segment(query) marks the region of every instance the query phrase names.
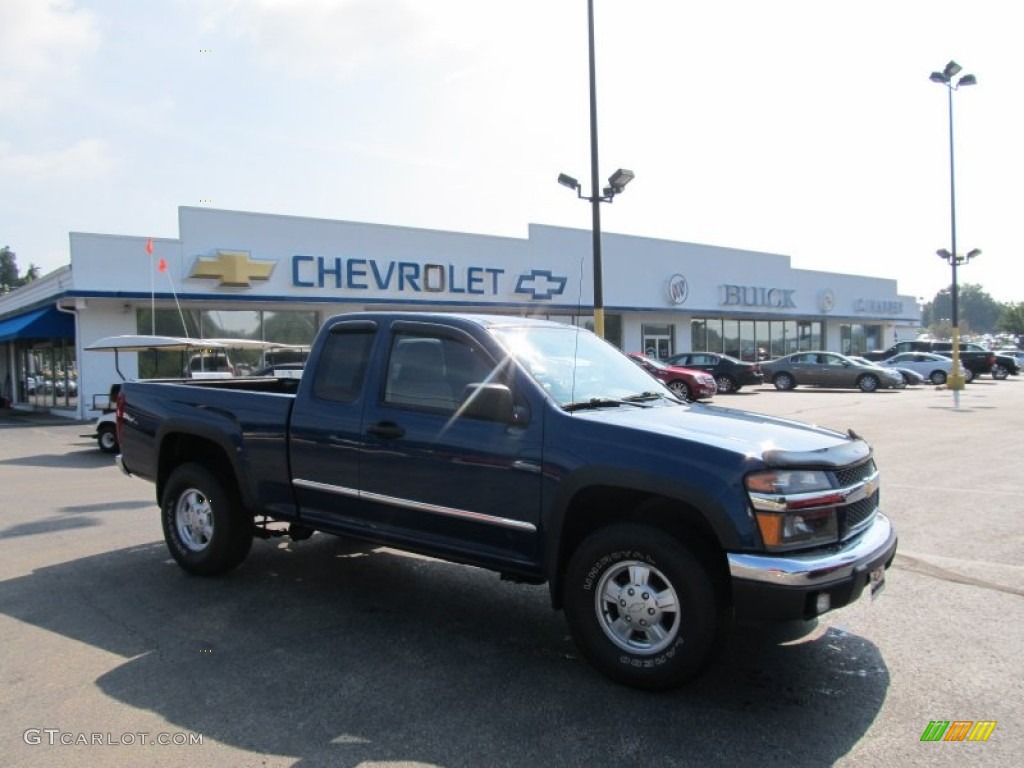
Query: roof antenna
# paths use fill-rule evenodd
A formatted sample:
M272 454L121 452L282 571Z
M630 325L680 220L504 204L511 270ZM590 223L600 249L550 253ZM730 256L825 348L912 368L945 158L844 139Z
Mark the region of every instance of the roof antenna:
M584 256L580 256L580 268L579 273L577 309L574 325L576 327L573 360L572 378L571 397L570 402L576 402L575 388L578 363L579 325L582 309L582 291L584 260Z

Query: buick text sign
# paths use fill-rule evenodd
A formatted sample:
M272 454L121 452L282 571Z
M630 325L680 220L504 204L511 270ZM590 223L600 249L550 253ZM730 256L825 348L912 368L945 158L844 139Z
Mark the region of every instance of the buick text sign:
M784 309L789 308L797 308L793 299L794 289L771 288L759 286L745 286L729 284L720 285L721 295L720 306L729 306Z

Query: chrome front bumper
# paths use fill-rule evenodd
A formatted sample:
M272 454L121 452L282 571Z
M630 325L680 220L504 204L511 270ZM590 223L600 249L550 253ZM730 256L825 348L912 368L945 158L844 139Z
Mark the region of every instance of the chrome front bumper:
M837 548L800 553L776 555L733 553L727 555L732 584L734 603L738 616L780 620L812 617L822 611L814 607L819 596L828 593L827 611L845 605L857 599L869 583L873 572L891 566L897 547L897 535L886 515L877 512L875 520L862 534Z

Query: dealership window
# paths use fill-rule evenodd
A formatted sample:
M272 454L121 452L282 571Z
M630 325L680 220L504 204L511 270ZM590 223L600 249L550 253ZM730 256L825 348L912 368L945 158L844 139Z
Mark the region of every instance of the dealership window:
M211 338L238 338L301 345L311 344L319 327L319 320L316 311L209 310L181 310L157 309L154 316L149 308L141 308L136 311L137 333L148 334L155 328L156 335L181 336L194 339ZM181 353L155 352L139 354L139 378L177 377L182 375L185 363ZM262 365L262 351L257 349L230 350L230 364L237 369L250 370Z
M622 335L622 314L605 314L605 340L621 350L623 346ZM543 315L530 314L531 317L539 317L556 322L579 326L594 332L594 319L592 315L584 315L580 316L551 314Z
M841 352L848 355L862 355L867 352L879 349L881 345L882 331L882 326L878 325L850 324L841 324L840 328Z
M19 372L16 401L42 407L75 408L78 402L78 375L73 341L69 339L53 339L49 340L36 340L17 343L17 368Z
M722 353L750 361L770 359L803 350L821 349L823 334L822 322L785 320L749 320L706 318L693 318L691 322L691 350Z

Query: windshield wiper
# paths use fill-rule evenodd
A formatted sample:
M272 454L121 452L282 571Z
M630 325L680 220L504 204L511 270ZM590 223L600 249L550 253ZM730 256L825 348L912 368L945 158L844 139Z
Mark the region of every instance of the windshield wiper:
M647 402L654 400L663 399L670 400L673 402L684 402L683 400L667 394L651 391L647 391L634 395L632 395L622 398L625 401L630 403Z
M595 397L585 401L580 401L567 404L562 407L566 411L571 411L615 406L628 405L641 408L649 408L651 406L633 399L631 398L620 399Z

